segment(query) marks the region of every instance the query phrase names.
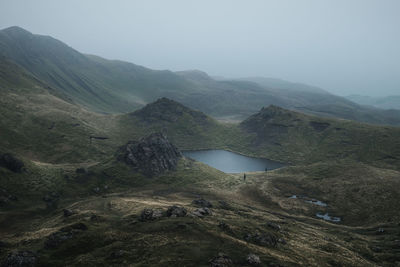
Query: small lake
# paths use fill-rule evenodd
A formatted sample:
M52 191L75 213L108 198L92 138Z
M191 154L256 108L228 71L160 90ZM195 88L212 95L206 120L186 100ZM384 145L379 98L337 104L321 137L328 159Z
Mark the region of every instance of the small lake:
M204 163L208 165L226 173L240 173L258 171L265 171L265 169L271 170L283 167L285 165L281 163L265 159L249 157L228 151L222 150L199 150L197 151L184 151L183 153L185 156Z

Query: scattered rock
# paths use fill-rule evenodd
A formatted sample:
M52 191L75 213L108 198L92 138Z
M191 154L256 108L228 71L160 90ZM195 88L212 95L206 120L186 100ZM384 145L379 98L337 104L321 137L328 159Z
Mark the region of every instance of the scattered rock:
M271 222L267 222L267 226L272 229L276 231L280 231L281 230L281 226L275 223Z
M206 207L201 208L197 209L196 210L192 212L192 214L198 217L204 217L202 216L212 215L212 213L210 209Z
M198 199L196 199L192 201L192 204L196 206L201 207L212 208L213 206L210 202L202 198Z
M232 266L232 260L226 255L222 253L218 253L218 256L214 258L209 261L211 267L223 267Z
M231 232L229 233L233 232L230 226L224 222L219 222L218 226L222 231L227 232Z
M175 170L179 160L182 156L181 152L172 144L168 140L164 134L160 133L154 133L142 139L139 142L131 141L120 149L118 159L133 167L136 170L150 177L157 175L169 170Z
M15 157L11 154L7 153L3 154L0 154L0 166L8 169L13 172L18 173L22 172L24 165L24 163L20 160Z
M73 215L74 213L72 210L68 209L63 209L63 213L64 217L69 217Z
M254 254L249 254L247 257L247 263L251 265L260 265L261 263L259 256L258 256Z
M167 217L182 217L186 216L187 212L187 210L183 207L178 206L174 205L174 206L169 207L166 213L167 215Z
M82 223L78 223L62 228L58 231L48 236L47 240L45 241L44 246L47 249L51 249L59 247L62 243L70 239L71 239L77 235L79 235L82 231L86 231L88 229L86 225Z
M2 264L3 267L26 267L35 266L37 262L37 257L33 252L29 251L14 251L7 256Z
M249 233L245 235L244 239L247 241L258 245L270 247L276 247L278 242L278 240L276 236L268 233L259 233L251 234Z
M160 210L155 210L146 208L141 212L140 219L138 220L143 221L151 221L162 217L163 216L163 212Z

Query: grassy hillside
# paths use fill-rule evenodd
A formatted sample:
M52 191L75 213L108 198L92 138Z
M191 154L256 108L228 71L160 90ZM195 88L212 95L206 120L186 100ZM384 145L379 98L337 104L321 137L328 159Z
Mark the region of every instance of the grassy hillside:
M248 149L270 158L276 157L282 161L291 162L316 162L325 160L348 159L361 162L372 163L382 166L391 166L398 169L400 156L400 129L393 127L382 127L342 120L321 118L287 110L274 106L270 106L251 116L240 124L240 127L249 133L254 134L251 147Z
M0 148L18 155L24 163L24 170L18 174L0 166L0 233L1 237L0 262L4 262L13 251L31 251L35 255L38 266L104 266L145 265L169 266L178 264L190 266L209 266L222 252L232 262L232 266L249 266L246 259L250 253L258 255L263 265L304 266L338 265L351 266L395 265L398 260L398 210L393 208L399 200L398 170L399 146L398 129L393 127L381 127L347 121L314 117L272 106L262 110L240 124L224 124L165 97L134 112L123 115L101 115L71 104L49 93L50 89L15 65L15 69L4 69L2 78L10 85L1 89L1 129ZM240 175L227 174L190 159L181 158L177 169L152 178L146 177L116 159L118 147L130 140L136 140L153 131L164 131L180 149L224 148L245 154L268 157L297 165L269 172L248 173L246 182ZM164 214L174 204L187 209L187 216L174 218L165 216L149 221L140 219L143 209L161 210ZM200 218L193 214L197 208L191 201L201 196L212 202L211 214ZM294 194L315 198L329 204L326 208L317 207L300 199L289 199ZM316 212L327 212L342 219L340 223L327 222L314 216ZM64 217L64 209L68 209L72 214ZM89 137L106 137L110 139L94 139Z
M12 27L0 31L0 56L22 67L25 71L52 88L51 93L69 102L79 104L93 111L107 113L131 112L161 97L168 97L213 116L228 119L241 120L254 113L262 107L272 104L313 114L349 119L368 123L400 125L400 111L386 111L360 106L343 98L329 94L317 88L305 85L291 83L274 79L225 80L221 81L214 80L204 73L197 71L174 72L153 70L122 61L108 60L95 56L82 54L63 43L48 36L35 35L17 27Z
M395 264L399 260L395 238L399 233L395 222L399 215L397 210L386 210L379 207L397 201L398 189L395 172L389 172L360 165L345 165L342 177L336 177L336 170L344 166L340 164L320 164L304 167L299 166L267 173L249 173L245 183L240 176L225 174L200 163L182 158L176 171L150 179L133 172L130 168L114 160L106 161L88 168L87 173L76 173L73 165L68 166L35 164L27 162L27 173L14 174L0 168L3 177L7 177L7 183L2 178L0 186L13 186L8 190L19 199L6 208L1 208L0 226L3 246L0 252L0 259L4 260L12 250L29 250L35 254L39 266L87 265L92 266L148 265L167 266L179 264L193 266L206 266L222 252L231 260L233 266L248 266L246 259L250 253L258 255L263 265L304 266L338 265L351 266L370 266ZM336 224L317 219L314 214L319 209L299 200L288 199L289 194L304 194L326 201L330 213L342 216L343 222ZM144 208L165 211L172 205L183 206L189 214L184 217L163 217L153 220L142 220L140 216ZM212 214L201 218L192 215L197 207L191 202L201 196L212 202ZM375 176L384 177L387 187L392 189L386 194L381 196ZM367 176L360 181L355 175L360 167ZM63 216L63 209L69 209L73 214L67 217ZM343 180L348 181L349 187L343 190ZM368 206L375 214L366 213L364 208ZM377 229L384 229L383 233L377 235ZM346 203L349 193L352 201ZM370 183L375 189L367 190Z

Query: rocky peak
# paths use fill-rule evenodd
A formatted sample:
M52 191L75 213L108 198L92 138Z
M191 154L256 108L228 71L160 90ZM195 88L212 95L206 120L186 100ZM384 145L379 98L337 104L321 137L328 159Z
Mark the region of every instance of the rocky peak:
M146 137L145 137L138 141L131 141L121 148L120 154L118 158L134 168L135 170L140 172L147 176L151 177L162 173L169 170L175 170L178 162L182 155L180 151L171 143L170 143L165 135L161 133L153 133Z

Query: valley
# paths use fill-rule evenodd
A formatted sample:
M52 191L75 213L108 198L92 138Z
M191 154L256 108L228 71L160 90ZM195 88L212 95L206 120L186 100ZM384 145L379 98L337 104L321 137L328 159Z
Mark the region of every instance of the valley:
M400 202L400 132L398 111L377 110L363 107L314 87L272 79L248 78L237 80L214 80L201 71L170 72L152 70L126 62L112 61L80 53L51 37L34 35L20 28L13 27L0 31L0 260L1 266L231 266L397 266L400 262L400 211L396 208ZM279 168L257 171L224 172L186 156L185 151L221 150L274 162ZM233 116L241 120L227 121L216 118Z

